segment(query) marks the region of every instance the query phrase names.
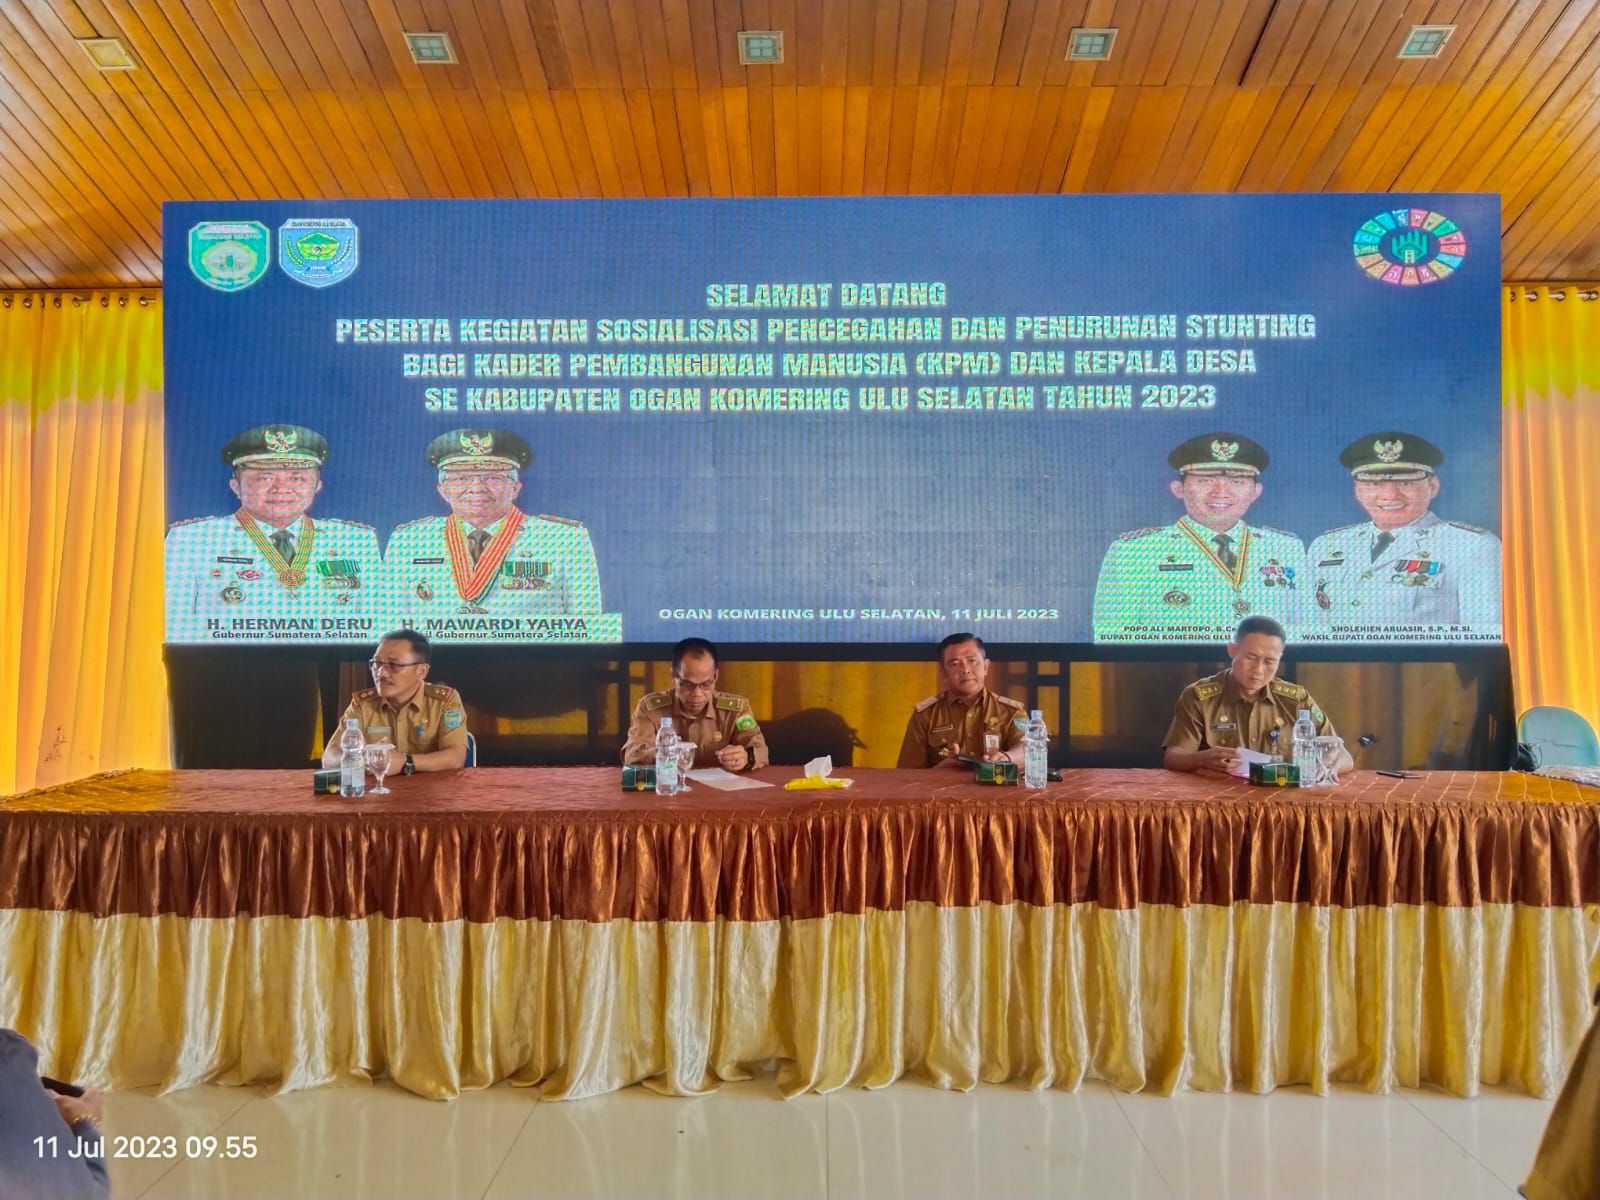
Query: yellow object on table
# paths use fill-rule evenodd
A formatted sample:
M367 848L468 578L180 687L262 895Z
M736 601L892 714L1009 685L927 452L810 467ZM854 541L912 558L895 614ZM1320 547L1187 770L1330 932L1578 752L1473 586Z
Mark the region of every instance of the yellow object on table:
M837 789L851 787L855 780L849 778L843 778L815 776L805 776L788 781L784 786L786 790Z

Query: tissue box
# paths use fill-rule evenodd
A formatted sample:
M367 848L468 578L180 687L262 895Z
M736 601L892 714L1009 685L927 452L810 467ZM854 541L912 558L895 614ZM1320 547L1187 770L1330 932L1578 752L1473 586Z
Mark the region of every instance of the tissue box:
M622 782L621 786L623 791L654 791L656 786L654 766L631 766L623 766L622 773Z
M1008 761L980 762L975 765L974 772L975 781L979 783L999 785L1017 785L1019 776L1017 763Z
M1249 770L1249 781L1252 785L1274 787L1300 787L1301 783L1298 767L1288 763L1251 763Z

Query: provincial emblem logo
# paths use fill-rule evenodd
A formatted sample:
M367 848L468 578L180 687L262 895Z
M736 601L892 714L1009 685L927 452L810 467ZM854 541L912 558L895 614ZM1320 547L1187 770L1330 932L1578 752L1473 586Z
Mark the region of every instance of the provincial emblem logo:
M279 265L290 278L312 287L325 287L339 282L351 275L359 264L358 230L352 221L341 219L297 219L285 222L279 229Z
M1219 440L1213 440L1210 448L1215 462L1231 462L1238 453L1239 446L1238 442L1223 442Z
M235 292L250 286L264 275L270 263L270 240L266 226L254 221L200 222L191 228L188 235L188 265L197 279L210 288L224 292Z
M1403 452L1403 442L1399 439L1394 440L1379 440L1374 442L1374 451L1381 461L1387 463L1397 462Z

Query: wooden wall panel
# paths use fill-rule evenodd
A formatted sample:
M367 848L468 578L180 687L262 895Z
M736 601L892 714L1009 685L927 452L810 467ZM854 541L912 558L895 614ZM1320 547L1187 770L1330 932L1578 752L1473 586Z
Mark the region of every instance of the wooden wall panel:
M165 199L268 197L580 197L1215 190L1485 190L1503 193L1505 275L1519 280L1600 277L1600 236L1591 215L1600 200L1600 0L0 0L0 288L144 286L160 282L160 202ZM1405 63L1394 54L1408 27L1420 21L1458 26L1440 59ZM769 68L740 66L734 34L759 27L784 31L787 61ZM1081 25L1117 27L1115 54L1104 64L1067 61L1070 31ZM130 72L96 72L74 39L118 35L140 63ZM460 61L444 67L414 64L404 43L405 30L449 32Z

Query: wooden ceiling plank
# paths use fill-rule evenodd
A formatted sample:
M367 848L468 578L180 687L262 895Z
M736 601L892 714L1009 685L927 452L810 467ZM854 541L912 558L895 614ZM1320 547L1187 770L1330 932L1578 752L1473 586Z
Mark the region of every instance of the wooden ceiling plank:
M1563 102L1558 119L1495 180L1502 197L1502 215L1508 227L1532 198L1544 191L1553 178L1566 173L1566 165L1577 152L1600 139L1600 72L1592 68L1587 77L1582 77L1575 91Z
M1010 5L1002 0L970 0L976 8L974 30L966 60L966 83L970 85L991 85L994 81L1000 48L1003 41L1006 22L1011 17Z
M1056 194L1062 192L1066 170L1088 96L1088 89L1058 85L1060 89L1060 102L1050 123L1045 151L1039 162L1032 191L1044 194Z
M1167 14L1168 5L1152 5L1142 0L1119 0L1112 27L1120 28L1112 61L1100 66L1095 83L1110 82L1125 86L1158 86L1164 79L1164 68L1158 74L1154 58ZM1101 72L1106 72L1107 78L1100 78Z
M944 87L951 85L951 64L956 0L928 0L923 29L921 60L917 83L924 86Z
M590 11L599 21L609 17L607 24L611 41L615 48L620 86L626 91L641 90L651 86L651 81L642 31L635 11L636 7L657 8L652 0L629 0L629 2L590 6Z
M165 7L151 6L136 7L125 0L104 0L101 9L109 14L137 59L144 63L148 58L153 77L167 92L210 92L217 75L221 75L214 56L205 53L204 43L197 40L198 30L192 27L181 4L170 5L170 13ZM202 56L206 59L210 72L199 63Z
M1204 105L1187 141L1178 144L1180 150L1171 179L1171 189L1177 192L1197 190L1196 181L1215 142L1238 89L1228 85L1206 86Z
M641 134L653 135L653 122L644 130L635 127L625 93L616 87L597 90L623 186L622 195L630 197L661 197L665 192L658 162L652 172L648 149L639 141Z
M887 85L875 85L870 90L869 97L867 134L863 146L863 172L862 193L870 195L885 195L890 133L892 121L893 89Z
M1550 103L1561 93L1563 84L1572 79L1567 95L1584 81L1595 79L1597 41L1600 37L1600 4L1586 12L1583 20L1566 29L1556 28L1536 53L1515 85L1517 91L1502 99L1484 127L1475 130L1447 169L1454 175L1459 175L1466 189L1480 188L1493 166L1517 143L1530 144L1559 116ZM1548 45L1556 50L1547 59L1542 53Z
M294 140L287 133L277 114L274 100L282 97L282 93L252 89L239 93L238 101L269 142L283 148L279 161L283 173L276 177L274 195L289 193L304 196L333 194L328 183L323 183L317 169L326 170L318 155L315 168L305 157L293 153Z
M404 21L403 32L444 32L451 38L458 62L451 64L420 64L428 89L437 92L475 92L477 83L476 75L489 73L490 65L469 43L462 23L479 0L398 0L396 7ZM279 3L294 3L296 0L274 0Z
M1064 85L1046 85L1039 88L1024 147L1015 190L1024 194L1046 190L1054 192L1056 188L1040 189L1039 178L1041 165L1048 151L1065 92Z
M540 66L550 91L570 91L575 87L572 65L563 36L560 21L554 7L554 0L526 0L524 9L532 29ZM550 145L549 131L545 131L544 140L548 151ZM502 0L507 3L513 3L517 0Z
M40 257L41 240L34 232L40 224L4 193L0 191L0 229L15 230L15 236L9 241L0 238L0 288L27 290L50 287L50 281L61 277L64 258L47 259Z
M1239 89L1232 97L1221 127L1194 183L1193 190L1206 193L1228 191L1259 140L1266 122L1265 114L1276 101L1276 95L1272 89Z
M615 144L604 98L612 90L579 85L574 91L583 133L587 139L601 182L601 194L608 199L640 194L636 159L632 160L632 174L626 170L623 157Z
M732 160L728 150L725 112L720 88L702 90L699 94L699 107L703 136L702 140L709 169L707 178L710 194L717 196L732 196L734 192Z
M697 66L697 54L699 49L696 45L688 0L659 0L661 21L665 39L666 53L671 72L670 87L683 90L698 88L700 82ZM680 129L684 125L680 115Z
M546 198L557 198L573 194L565 190L555 171L525 91L519 88L501 92L500 99L505 109L510 135L515 138L532 181L535 195Z
M777 194L776 153L772 87L753 84L746 89L748 127L744 132L750 160L754 196L769 196Z
M474 163L467 159L466 150L447 134L441 110L439 95L425 89L402 88L390 91L389 103L402 127L413 131L412 138L430 150L434 175L430 185L431 194L460 198L481 194L474 186ZM426 173L429 164L419 160L419 164Z
M1548 279L1560 264L1568 260L1574 233L1580 228L1586 230L1592 227L1593 206L1584 202L1594 192L1597 169L1600 165L1600 145L1596 145L1584 159L1574 165L1580 168L1561 186L1553 189L1533 211L1541 218L1531 222L1531 237L1524 241L1522 235L1524 217L1510 232L1513 251L1517 259L1515 276L1525 280Z
M1278 0L1245 0L1245 9L1228 49L1221 62L1219 69L1219 80L1224 83L1232 83L1242 79L1255 47Z
M245 7L247 17L271 56L274 43L283 57L294 64L296 86L290 85L292 90L328 90L333 84L304 34L295 8L288 0L246 0ZM272 44L267 43L265 30L272 30Z
M196 52L196 59L215 91L240 91L257 86L250 64L217 18L215 12L206 0L181 0L181 16L169 9L168 16L185 40L204 49L204 53ZM216 66L208 65L207 58Z
M236 86L241 90L278 90L285 86L276 68L258 42L236 3L231 0L187 0L192 16L213 47L224 45L242 63L248 80L236 79Z
M848 81L848 68L850 52L850 8L848 0L820 0L820 4L802 4L800 12L814 13L813 23L801 25L803 35L815 39L821 49L815 57L815 70L802 76L802 82L830 88L843 87ZM841 91L838 98L838 107L842 114L843 98ZM825 101L825 107L832 107L833 101Z
M459 55L468 66L472 91L480 96L525 87L521 66L518 62L503 8L496 0L478 0L469 4L459 4L453 7L452 37L459 37ZM324 19L331 26L337 23L333 13L324 11ZM371 66L363 62L362 69L372 70Z
M1290 82L1314 87L1324 82L1331 83L1327 76L1333 69L1331 61L1343 62L1346 51L1344 32L1353 19L1364 21L1359 6L1344 0L1335 0L1323 16L1295 66Z
M1116 89L1108 87L1090 87L1087 92L1081 117L1077 127L1073 145L1060 188L1063 193L1081 193L1093 164L1100 134L1115 98Z
M922 187L917 187L917 165L912 162L912 190L919 192L970 192L979 149L989 115L989 99L995 88L945 88L938 133L934 134L939 141L929 159L934 170L923 172Z
M681 155L675 146L670 146L660 140L657 115L648 90L640 88L618 94L619 105L613 109L613 118L619 115L624 119L639 161L639 171L644 183L645 195L653 197L682 194L681 189L674 191L669 184L666 159L676 158L679 178L682 172ZM614 137L617 123L613 119Z
M740 63L737 35L744 28L743 7L740 0L713 0L713 10L715 17L715 39L713 43L719 58L719 68L723 85L747 88L751 82L749 69Z
M949 19L948 47L942 83L947 88L963 87L969 82L974 44L977 34L980 11L980 0L956 0Z
M1071 27L1103 28L1111 25L1115 9L1114 0L1078 0L1068 5L1057 20L1056 25L1065 47L1070 48ZM1065 68L1064 76L1053 73L1048 77L1051 82L1061 81L1071 86L1106 86L1099 83L1102 63L1095 61L1068 61L1066 57L1067 49L1063 48L1058 62Z
M704 120L699 93L685 89L675 89L664 94L673 104L682 157L685 195L702 197L716 194L712 182L704 129Z
M1129 138L1106 179L1103 190L1111 192L1160 192L1160 164L1189 92L1186 87L1137 87L1138 94L1130 124L1138 133L1137 137Z
M722 91L724 126L722 133L727 148L733 195L747 197L758 194L750 141L750 105L749 92L746 87L724 87Z
M1161 5L1159 31L1151 47L1147 69L1147 82L1153 86L1171 85L1175 82L1171 77L1194 14L1201 6L1197 3Z
M660 0L640 0L633 14L636 28L635 32L644 64L645 85L653 91L669 89L677 85L665 22L665 13ZM692 70L683 86L693 86Z
M798 152L796 194L804 196L827 194L822 191L821 139L823 135L822 122L822 88L801 86L794 89L796 97L796 137Z
M807 41L800 36L795 0L743 0L749 28L755 28L754 22L760 19L766 29L782 32L785 37L785 53L782 62L767 65L764 72L774 88L798 86L800 63L814 63L817 51L816 41ZM804 7L811 10L817 0L805 0Z
M550 10L570 69L572 81L571 85L576 91L604 85L600 76L601 69L595 58L589 39L584 13L583 0L549 0Z
M1035 82L1047 85L1066 86L1077 76L1082 76L1085 87L1093 80L1094 64L1084 65L1068 59L1073 28L1089 24L1087 0L1062 0L1049 26L1042 27L1038 18L1018 72L1018 80L1025 83Z
M1281 88L1261 134L1247 159L1236 174L1236 190L1244 192L1260 192L1272 190L1272 181L1283 158L1287 139L1312 90L1308 85L1286 85Z
M475 194L482 197L513 196L523 194L532 181L524 172L520 182L516 164L520 162L520 154L507 156L502 138L508 118L503 106L489 104L499 94L492 87L486 95L476 90L456 92L442 99L446 126L452 136L471 141L482 173L486 176L486 189ZM395 172L391 169L384 173L393 181Z
M893 82L900 88L914 87L922 81L924 46L928 14L928 0L902 0L899 9L899 22L896 45L897 50Z
M984 188L992 192L1015 193L1024 190L1020 177L1024 166L1024 156L1032 134L1035 115L1041 100L1042 86L1019 88L1012 105L1010 119L1003 136L994 180Z
M774 194L781 196L797 196L802 194L800 161L802 154L802 143L811 139L800 134L798 88L779 85L770 89L771 139L773 166Z
M592 163L582 168L575 163L561 129L561 119L551 91L545 90L529 90L518 97L519 104L525 104L527 115L542 146L560 195L566 199L598 195L598 188L588 186L589 180L582 172L585 168L592 173ZM571 95L569 89L559 94Z
M824 82L824 57L831 51L825 19L825 0L805 0L797 4L792 0L785 0L785 11L793 13L788 17L794 49L792 61L794 85L801 88L817 88ZM835 35L842 46L845 29L841 28ZM836 63L842 81L842 54ZM774 75L778 81L784 81L785 74ZM842 14L843 5L836 5Z
M1238 77L1221 78L1219 74L1230 47L1246 15L1246 0L1225 0L1216 7L1209 25L1190 28L1204 37L1190 80L1192 84L1236 86Z
M686 138L679 124L676 98L673 89L657 88L649 91L644 97L650 111L662 173L664 190L667 195L681 197L690 195L689 170L685 147Z
M1004 135L1010 123L1016 104L1019 88L1015 85L1000 85L990 89L985 125L987 134L980 141L976 158L975 176L968 187L972 194L988 194L999 190L996 185L1001 157L1004 147Z
M845 120L844 133L841 143L841 194L856 195L865 193L865 163L867 142L871 136L871 89L866 86L850 86L845 89Z
M874 45L877 13L874 0L849 0L847 23L848 27L845 77L846 87L869 86L872 82L875 51ZM848 95L845 107L851 107Z
M1281 43L1274 62L1263 78L1264 83L1271 86L1286 87L1293 84L1306 55L1320 32L1334 23L1329 16L1331 0L1304 0L1296 6L1292 24Z
M5 34L2 44L17 47L18 54L27 55L50 72L61 90L70 93L100 94L132 89L123 72L101 72L94 68L67 28L62 25L59 11L44 0L0 0L0 32ZM8 26L13 32L5 33Z
M843 177L843 166L846 114L845 91L842 86L827 85L818 90L817 144L819 163L819 192L824 195L835 196L844 194Z
M1124 153L1128 152L1127 135L1139 98L1146 89L1130 85L1114 87L1111 105L1107 110L1088 169L1079 189L1086 193L1105 193L1111 175Z
M1211 87L1215 66L1209 68L1210 77L1203 81L1197 77L1206 59L1206 52L1216 31L1226 0L1195 0L1188 6L1189 17L1184 36L1167 78L1170 85Z
M914 87L898 87L893 90L892 112L889 150L885 181L887 194L904 194L909 190L910 160L918 113L918 89Z
M897 59L901 0L873 0L872 66L870 80L874 88L891 86L894 82ZM904 0L904 2L917 2L917 0Z
M558 140L571 164L578 183L577 196L596 197L616 193L610 192L579 102L578 89L552 91L548 94L530 93L535 113L548 124L540 124L549 148L553 137ZM551 103L548 112L541 111L541 100Z

